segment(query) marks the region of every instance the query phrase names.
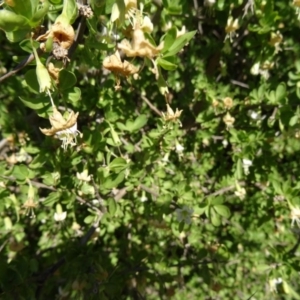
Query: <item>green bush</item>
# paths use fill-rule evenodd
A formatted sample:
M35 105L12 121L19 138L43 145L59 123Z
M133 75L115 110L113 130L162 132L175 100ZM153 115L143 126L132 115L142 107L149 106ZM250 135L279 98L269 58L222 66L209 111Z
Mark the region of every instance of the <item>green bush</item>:
M299 271L300 215L299 153L300 147L300 58L299 34L300 1L268 0L203 0L154 0L95 0L85 1L65 0L4 0L0 9L0 214L0 261L0 299L263 299L300 299Z

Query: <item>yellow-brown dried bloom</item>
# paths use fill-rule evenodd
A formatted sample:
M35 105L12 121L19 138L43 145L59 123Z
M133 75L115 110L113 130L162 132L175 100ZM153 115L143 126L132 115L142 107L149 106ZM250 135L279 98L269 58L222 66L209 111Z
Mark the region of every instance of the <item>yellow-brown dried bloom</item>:
M224 105L226 109L231 109L233 105L233 101L232 98L228 97L225 97L223 100Z
M54 43L56 43L65 49L69 49L73 43L75 37L75 33L73 28L70 24L57 21L59 22L54 23L49 31L46 32L46 34L42 35L37 38L37 41L42 41L46 40L50 37L52 37Z
M52 79L57 83L59 82L59 73L61 69L58 68L54 66L54 64L50 62L47 67L49 73Z
M178 121L180 124L181 126L181 123L179 119L183 110L178 111L177 107L175 113L172 108L167 103L167 111L166 113L162 112L162 116L165 122L174 122Z
M132 36L132 40L131 44L127 39L122 40L122 42L118 44L118 49L122 50L126 55L128 57L145 57L152 58L159 55L160 52L163 48L163 43L162 43L158 46L157 47L152 45L149 41L145 39L144 34L142 30L137 30L133 32Z
M131 43L125 39L120 43L118 44L118 48L124 52L128 57L137 57L135 56L152 58L158 55L163 48L163 42L157 47L151 44L145 37L144 32L151 32L153 29L153 25L148 17L143 18L140 16L140 12L138 12L135 17L133 24L133 30L131 34L132 39Z
M66 149L68 145L72 146L76 145L76 136L81 133L77 130L77 118L79 114L80 113L76 113L76 114L72 111L66 119L63 117L61 113L57 110L55 106L53 108L53 112L52 116L49 117L49 120L52 126L50 129L44 129L40 128L41 132L46 135L49 136L54 136L61 140L62 142L62 146L65 150Z
M293 0L293 5L296 7L300 7L300 0Z
M113 55L106 57L103 61L103 67L109 70L118 75L121 75L126 77L130 75L132 75L138 72L139 68L134 66L134 65L125 60L123 63L121 60L120 55L118 51L116 51Z

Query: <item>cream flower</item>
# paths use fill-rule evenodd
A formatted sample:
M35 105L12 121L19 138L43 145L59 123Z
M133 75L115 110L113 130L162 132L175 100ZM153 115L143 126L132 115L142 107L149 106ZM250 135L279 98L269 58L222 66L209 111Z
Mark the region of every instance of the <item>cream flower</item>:
M184 147L180 144L177 142L176 141L175 150L178 154L179 154L183 153L184 149Z
M235 118L231 116L229 112L227 112L227 113L223 118L223 120L226 125L227 129L232 128L235 121Z
M76 176L79 180L89 182L91 179L91 175L88 175L88 171L86 168L82 173L78 173L77 171Z
M295 222L300 229L300 208L298 207L296 207L292 206L291 209L291 213L290 217L292 220L291 225L293 228Z
M143 32L151 33L153 30L153 24L152 22L148 16L145 16L143 19L142 25L141 26L141 30L142 28Z
M227 26L225 27L225 31L227 34L225 38L225 41L228 37L232 43L232 38L234 38L237 34L236 32L238 29L239 28L238 19L234 19L230 16L227 21Z
M246 196L246 192L245 188L243 188L240 186L238 182L236 182L236 191L234 193L236 196L240 198L240 200L244 200L245 196Z
M245 175L248 175L249 173L249 169L251 165L252 167L252 163L253 164L251 160L247 159L242 159L242 166L244 170Z
M65 211L61 212L58 212L60 213L56 212L54 214L54 220L58 222L61 222L65 220L67 215L67 212Z

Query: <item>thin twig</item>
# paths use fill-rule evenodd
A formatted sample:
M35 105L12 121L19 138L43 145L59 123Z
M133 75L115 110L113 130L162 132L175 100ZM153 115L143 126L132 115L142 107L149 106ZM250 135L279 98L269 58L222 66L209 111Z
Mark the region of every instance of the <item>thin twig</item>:
M143 184L140 184L139 187L143 190L150 194L156 198L159 196L159 193L156 191L148 187Z
M0 83L11 76L16 74L19 71L25 67L29 64L34 60L34 54L30 54L28 57L23 60L12 70L5 74L1 77L0 78ZM41 51L39 48L38 50L41 52Z
M154 111L155 113L161 117L162 115L160 111L149 101L149 99L142 95L141 96L142 100L150 107L150 109Z

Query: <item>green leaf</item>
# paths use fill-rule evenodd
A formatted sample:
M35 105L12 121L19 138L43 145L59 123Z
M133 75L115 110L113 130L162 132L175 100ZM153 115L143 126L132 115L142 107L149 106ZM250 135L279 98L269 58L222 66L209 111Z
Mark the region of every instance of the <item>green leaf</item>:
M78 12L77 5L76 1L74 0L64 0L63 9L62 13L63 17L67 19L69 23L69 24L73 24L77 17Z
M111 142L110 144L109 139L107 139L107 143L108 143L113 146L120 146L121 144L121 142L118 134L114 129L112 125L108 122L107 122L109 126L109 130L111 134Z
M164 78L162 74L161 73L161 69L158 65L158 68L159 76L157 82L159 89L160 93L163 95L165 95L169 93L169 92L168 88L167 83Z
M221 219L219 215L211 208L209 212L210 218L210 220L212 224L213 225L217 227L221 225Z
M229 218L230 216L230 211L228 207L224 205L216 205L212 207L214 208L213 209L220 215L226 218Z
M21 15L25 17L29 20L32 18L33 14L36 10L39 0L14 0L12 1L13 5L12 4L11 8L16 14Z
M175 41L169 49L164 53L163 58L170 56L172 56L179 52L185 45L186 44L193 38L197 31L195 31L197 30L186 33L175 40Z
M171 71L175 70L178 67L176 66L178 65L174 64L166 59L164 59L160 57L156 60L156 61L158 65L162 67L162 68L166 70Z
M39 23L44 17L48 12L50 4L49 3L47 0L44 0L41 8L40 8L36 11L31 19L32 22L35 23Z
M86 195L94 195L94 193L95 191L93 186L92 186L86 182L84 182L81 187L81 192Z
M289 123L290 126L293 126L297 124L299 119L298 115L293 116L290 120Z
M183 221L179 223L178 226L178 230L179 232L183 232L185 225L185 224Z
M238 159L236 167L235 175L235 179L239 180L243 178L243 171L242 160L240 159Z
M15 165L13 169L12 174L17 180L24 181L28 178L29 174L29 170L27 166L22 164L18 165Z
M146 115L139 115L135 121L134 122L128 121L126 123L126 130L130 131L131 132L137 131L141 128L146 124L148 119Z
M275 96L276 100L278 103L283 99L285 98L286 92L286 87L285 83L281 83L277 86L276 91L276 92Z
M90 224L94 222L95 218L95 216L91 215L86 217L85 216L84 223L86 224Z
M52 206L59 200L61 196L61 192L57 191L53 192L51 192L46 198L43 202L43 205L48 206Z
M57 5L62 4L63 0L49 0L50 3L54 5Z
M42 167L46 162L45 157L44 157L41 155L37 155L37 157L36 155L30 164L29 167L32 169L38 169Z
M117 174L118 175L113 174L109 176L104 179L104 183L99 187L106 189L110 189L115 188L123 181L125 177L125 173L124 172L119 172L121 173Z
M127 162L124 158L118 157L119 158L115 158L109 165L109 169L116 172L119 172L127 168Z
M43 179L43 183L48 186L52 186L55 185L56 181L55 183L55 179L54 179L52 174L48 172L40 177L44 178Z
M28 99L28 98L19 97L22 102L28 107L35 110L45 109L48 110L51 106L51 104L48 96L43 97L41 96L39 97L33 97Z
M26 38L26 37L30 31L29 27L28 29L21 29L16 31L8 32L4 33L6 34L6 38L12 43L18 42Z
M25 75L25 80L27 85L31 91L37 94L40 94L40 88L37 77L36 72L36 70L32 69L28 71L27 71Z
M74 107L75 105L75 108L78 104L79 99L80 101L81 96L81 92L80 88L76 87L74 87L64 90L62 95L64 100L67 102L71 102Z
M32 44L30 39L24 39L26 40L22 40L19 44L20 47L25 51L29 53L32 53ZM40 44L38 42L34 41L33 40L33 44L35 48L38 48Z
M162 53L164 53L168 51L168 50L172 45L176 39L177 31L176 27L173 27L163 36L164 46L162 50Z
M28 20L22 16L15 13L11 11L5 10L0 10L0 29L1 29L7 32L16 31L22 29L23 31L26 27L30 28L28 24Z
M59 72L59 88L62 90L64 90L72 88L76 83L77 79L74 73L64 69Z
M114 216L117 210L117 206L118 207L116 202L113 198L109 198L107 201L108 207L109 212L111 216Z

